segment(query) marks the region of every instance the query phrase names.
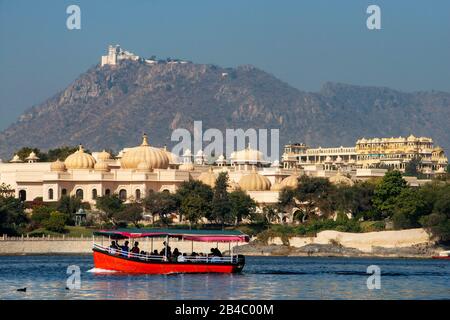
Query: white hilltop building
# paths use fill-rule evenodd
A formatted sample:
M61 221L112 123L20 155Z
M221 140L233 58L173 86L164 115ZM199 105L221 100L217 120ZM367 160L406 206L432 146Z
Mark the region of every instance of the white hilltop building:
M144 58L126 50L122 49L120 45L116 44L117 45L108 45L108 54L104 56L101 56L101 65L102 67L107 65L112 66L118 65L122 61L128 60L135 61L140 61L144 62L148 65L152 65L160 63L154 55L150 58ZM190 63L189 61L177 59L166 59L165 61L161 60L163 64L164 63L171 65L178 64L186 64Z
M102 67L106 65L116 65L122 60L128 60L137 61L141 58L139 56L132 53L121 48L120 45L109 45L108 48L108 53L106 56L102 56L101 59L101 65Z

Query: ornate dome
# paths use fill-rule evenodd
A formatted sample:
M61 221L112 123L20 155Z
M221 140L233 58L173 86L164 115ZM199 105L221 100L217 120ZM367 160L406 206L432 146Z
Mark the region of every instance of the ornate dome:
M109 171L109 167L107 163L103 161L101 161L97 162L94 166L94 170L99 171Z
M276 183L269 189L272 191L281 191L283 188L284 187L280 184L282 183Z
M344 184L350 186L354 185L354 182L349 178L343 175L339 172L334 176L330 177L329 180L331 183L336 185L340 184Z
M242 189L246 191L260 191L269 190L271 186L271 184L268 178L257 173L254 167L252 171L250 174L244 176L240 179L239 184Z
M40 159L41 158L37 157L36 153L33 151L31 151L31 152L27 158L24 160L31 161L36 161Z
M147 162L142 162L140 163L139 163L136 169L138 170L136 171L143 172L151 172L152 170L152 169L151 165Z
M66 170L66 166L65 166L64 162L63 162L58 159L56 161L52 162L50 166L50 170L54 172L61 172Z
M151 147L148 143L147 136L148 135L144 134L142 144L139 146L131 148L124 153L120 161L122 168L127 169L136 169L138 165L142 162L147 162L153 168L162 169L166 169L169 164L169 159L164 150L159 148Z
M297 188L299 175L297 172L294 172L293 174L283 179L280 184L281 186L281 188Z
M65 161L65 165L67 169L93 169L96 162L93 156L84 152L82 145L80 145L78 150L74 153L68 156Z
M191 163L184 163L179 166L179 170L186 171L190 171L194 170L194 165Z
M23 162L17 154L16 153L10 161L12 163L18 163Z
M164 153L165 153L169 160L169 164L176 164L180 163L178 156L174 153L171 152L165 147L162 149Z
M107 150L104 150L98 154L97 157L98 161L102 161L109 160L111 159L111 155L107 152L105 151Z
M214 173L212 168L211 167L207 170L209 171L202 172L198 177L197 180L198 180L205 184L210 186L210 187L214 188L216 181L217 177Z

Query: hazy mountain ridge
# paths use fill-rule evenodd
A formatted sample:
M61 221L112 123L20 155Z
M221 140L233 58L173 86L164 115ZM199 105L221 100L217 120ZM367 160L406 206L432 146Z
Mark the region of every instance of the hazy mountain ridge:
M303 92L292 87L269 74L252 66L242 66L235 68L224 68L212 65L196 64L172 64L164 63L152 65L136 62L126 61L115 67L93 67L81 75L68 87L43 103L26 111L19 120L0 134L0 157L7 161L14 151L23 146L32 146L44 149L65 145L85 144L91 150L110 148L117 150L126 146L133 146L139 143L142 132L148 132L151 143L155 145L172 144L170 138L172 130L178 128L192 129L194 120L203 120L203 129L216 128L223 130L227 128L280 128L281 146L289 141L326 146L353 145L359 137L379 137L415 134L430 136L447 150L450 150L450 94L443 92L422 92L406 93L382 87L368 87L326 82L319 92Z

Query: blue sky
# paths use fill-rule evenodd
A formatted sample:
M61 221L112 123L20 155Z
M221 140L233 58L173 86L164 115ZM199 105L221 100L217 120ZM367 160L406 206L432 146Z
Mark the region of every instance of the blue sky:
M328 0L289 1L285 0L176 0L129 0L125 1L107 0L74 1L52 0L29 1L13 0L0 0L0 130L9 125L26 109L43 101L64 88L79 75L98 62L109 43L118 43L128 50L145 57L151 56L181 58L200 63L212 63L228 67L251 64L271 73L295 87L308 91L317 91L324 82L333 81L362 85L386 86L405 91L428 90L450 91L450 0L410 0L382 1L348 0L344 1ZM370 31L366 28L367 8L371 3L381 6L382 30ZM75 3L81 7L81 30L69 31L66 27L66 7Z

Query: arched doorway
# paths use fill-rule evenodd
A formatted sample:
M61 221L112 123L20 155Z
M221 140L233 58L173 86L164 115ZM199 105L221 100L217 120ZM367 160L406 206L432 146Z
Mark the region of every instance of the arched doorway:
M98 196L97 189L92 189L92 199L94 199L94 201L97 197Z
M136 200L140 200L141 198L141 191L140 189L136 189L135 194L135 196Z
M110 196L111 194L111 193L110 189L106 189L105 192L105 196Z
M52 188L48 189L48 198L49 200L53 200L54 196L54 192Z
M26 191L24 190L20 190L19 193L19 200L22 201L26 201Z
M124 201L127 199L127 191L125 189L121 189L119 192L119 198Z
M84 197L84 193L82 189L77 189L75 195L76 197L82 200Z
M67 189L63 188L65 189L62 189L61 194L62 196L66 196L67 194Z

